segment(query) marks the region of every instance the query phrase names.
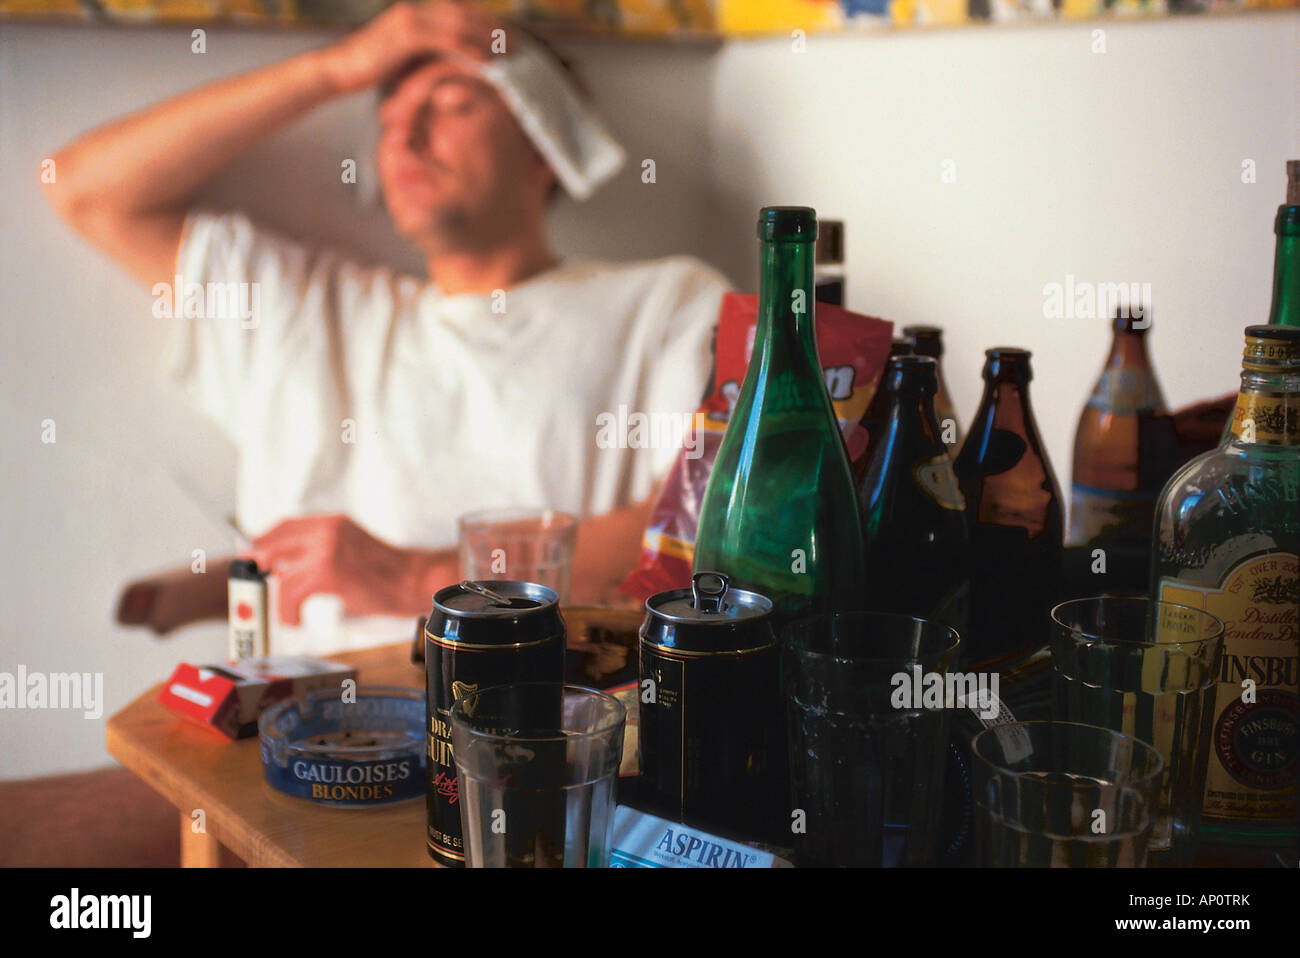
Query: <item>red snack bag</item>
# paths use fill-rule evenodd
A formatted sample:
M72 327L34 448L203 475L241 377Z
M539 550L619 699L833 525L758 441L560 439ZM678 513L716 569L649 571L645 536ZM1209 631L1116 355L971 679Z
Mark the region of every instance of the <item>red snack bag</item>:
M756 333L758 296L730 293L722 297L715 348L714 387L695 414L691 430L655 504L643 540L639 565L620 583L619 591L642 600L660 591L689 587L698 517L708 479L748 366ZM867 432L860 423L884 370L893 334L893 323L820 302L814 308L818 349L827 385L852 460L856 461L866 452Z

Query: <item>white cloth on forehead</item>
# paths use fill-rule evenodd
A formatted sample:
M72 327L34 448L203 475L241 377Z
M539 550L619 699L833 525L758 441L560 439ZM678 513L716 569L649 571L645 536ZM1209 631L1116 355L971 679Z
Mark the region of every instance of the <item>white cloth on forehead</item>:
M506 55L494 57L480 68L483 78L498 91L534 146L550 166L567 192L577 200L586 200L602 185L617 173L625 161L625 152L576 89L570 79L549 53L516 32L509 37L514 50Z

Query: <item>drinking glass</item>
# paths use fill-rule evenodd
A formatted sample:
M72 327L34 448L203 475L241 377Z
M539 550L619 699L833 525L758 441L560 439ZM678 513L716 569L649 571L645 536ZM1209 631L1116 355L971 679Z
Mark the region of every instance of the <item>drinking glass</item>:
M808 617L788 625L782 635L793 809L802 811L804 830L793 830L797 862L802 865L871 866L921 865L931 861L938 829L950 709L924 707L912 697L916 682L933 675L943 680L954 661L959 642L957 632L938 623L902 615L854 612Z
M995 725L972 738L976 844L979 865L999 867L1144 867L1164 762L1155 748L1128 735L1090 725L1049 720Z
M1223 623L1210 613L1190 607L1138 597L1096 597L1064 602L1053 609L1052 663L1053 718L1096 725L1129 735L1155 746L1164 761L1157 811L1148 848L1152 866L1190 866L1198 830L1211 739L1216 687L1222 655Z
M498 509L467 513L458 518L460 571L462 579L477 580L504 579L532 582L547 586L556 592L562 605L567 602L578 527L577 519L572 514L542 509Z
M602 692L576 686L542 682L512 684L464 693L450 711L466 862L469 867L608 867L615 800L615 786L622 754L626 709L618 700Z

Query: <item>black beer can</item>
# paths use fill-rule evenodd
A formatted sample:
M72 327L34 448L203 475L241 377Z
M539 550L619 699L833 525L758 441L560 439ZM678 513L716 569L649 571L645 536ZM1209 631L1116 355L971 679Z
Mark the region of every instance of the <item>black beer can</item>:
M772 625L772 601L758 593L731 588L722 573L701 572L694 574L692 588L668 591L649 597L640 633L639 796L646 805L672 818L740 837L774 842L783 834L789 802L784 710L781 695L780 655Z
M492 580L480 582L467 581L440 590L433 596L433 608L425 627L425 660L427 685L426 740L428 750L427 847L431 856L441 864L456 867L466 864L460 813L460 790L452 742L450 711L456 701L493 686L522 682L563 683L566 632L555 592L545 586L521 581Z

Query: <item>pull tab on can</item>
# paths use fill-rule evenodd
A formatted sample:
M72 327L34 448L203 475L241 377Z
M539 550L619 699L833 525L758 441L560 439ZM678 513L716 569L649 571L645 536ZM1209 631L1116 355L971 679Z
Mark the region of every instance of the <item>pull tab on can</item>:
M693 607L701 613L722 613L725 608L725 600L729 587L729 580L725 573L705 571L694 573L692 579Z
M483 597L493 604L500 606L509 606L512 600L490 589L478 582L467 580L462 580L460 588Z

